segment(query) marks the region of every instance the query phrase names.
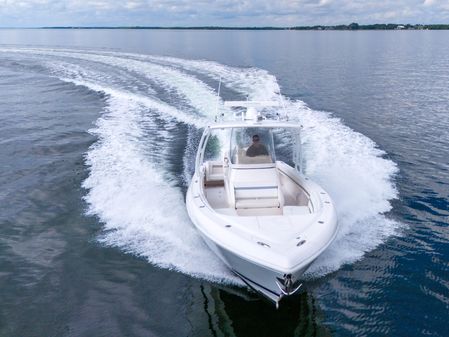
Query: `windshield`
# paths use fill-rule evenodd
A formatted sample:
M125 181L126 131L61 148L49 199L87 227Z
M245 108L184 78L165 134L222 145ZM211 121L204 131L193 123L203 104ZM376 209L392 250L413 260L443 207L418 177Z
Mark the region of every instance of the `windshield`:
M276 160L280 160L301 171L302 155L299 128L268 127L236 127L232 127L216 128L205 131L204 138L200 144L197 156L196 166L197 168L205 162L223 162L237 165L256 164L264 164L275 163Z
M275 162L275 155L274 151L272 130L267 128L260 128L252 127L250 128L233 128L231 138L231 163L236 164L254 164L271 163Z
M203 162L210 161L222 161L225 156L228 149L229 143L229 139L230 129L212 129L209 135L204 146Z

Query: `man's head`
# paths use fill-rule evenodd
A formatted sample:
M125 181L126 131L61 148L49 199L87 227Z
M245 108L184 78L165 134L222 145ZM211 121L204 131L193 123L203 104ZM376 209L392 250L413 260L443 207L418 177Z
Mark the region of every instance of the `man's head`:
M252 140L254 143L258 143L260 139L258 135L257 134L252 136Z

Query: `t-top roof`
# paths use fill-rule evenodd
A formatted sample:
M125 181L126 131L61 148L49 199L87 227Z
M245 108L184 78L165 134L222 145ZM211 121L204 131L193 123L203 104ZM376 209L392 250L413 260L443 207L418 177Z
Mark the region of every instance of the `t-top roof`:
M295 128L299 129L302 128L302 125L296 123L272 120L263 120L259 121L237 121L221 122L207 126L212 129L235 128L248 128L252 127L265 128Z

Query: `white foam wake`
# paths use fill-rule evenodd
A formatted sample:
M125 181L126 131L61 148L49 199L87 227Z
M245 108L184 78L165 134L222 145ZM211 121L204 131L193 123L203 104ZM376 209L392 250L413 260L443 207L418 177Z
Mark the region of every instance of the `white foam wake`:
M216 257L212 256L191 225L186 212L182 193L176 186L176 180L167 178L161 167L149 161L142 148L139 138L141 131L141 107L131 105L127 99L113 97L109 99L107 107L103 115L97 122L97 127L90 131L98 136L98 141L89 151L86 158L91 173L82 185L89 190L86 199L90 206L89 212L99 216L104 223L106 232L101 236L100 241L106 244L120 247L126 251L146 258L152 263L158 266L177 270L185 273L215 281L226 282L236 281L230 273Z
M91 172L84 185L88 192L86 199L90 206L89 213L98 215L106 227L100 241L144 257L152 264L215 281L239 283L203 243L193 228L187 216L181 188L183 178L172 173L169 168L171 160L167 144L177 135L179 123L185 123L190 129L183 160L184 175L188 176L191 169L197 129L205 125L214 113L216 100L212 88L198 78L204 76L214 80L222 79L223 85L238 95L247 96L251 99L278 99L280 94L276 78L264 70L252 68L236 68L209 61L186 60L174 58L111 52L37 49L18 49L19 54L26 53L47 65L54 75L62 79L106 94L107 106L92 131L99 139L87 153L86 160ZM368 138L347 127L338 119L327 113L313 110L300 101L283 100L290 115L300 119L304 127L303 137L306 172L332 195L337 208L340 230L334 244L310 267L309 276L319 276L338 269L345 263L352 263L383 242L389 235L396 234L401 225L383 216L391 209L390 200L397 197L393 178L397 171L396 165L383 157L384 153ZM159 90L164 90L172 100L160 99ZM135 86L134 77L145 78L143 85ZM49 64L48 57L54 58Z
M307 175L326 189L334 201L337 210L339 226L339 232L335 240L327 250L319 257L309 269L307 274L311 276L320 276L338 269L345 263L351 263L360 259L366 252L370 251L383 242L387 237L399 233L400 224L382 215L391 209L390 200L396 198L398 193L392 180L398 170L396 164L389 160L383 158L385 153L377 148L376 144L368 138L343 125L339 119L331 117L328 113L310 110L302 103L296 103L301 111L301 120L304 127L303 138L305 170Z

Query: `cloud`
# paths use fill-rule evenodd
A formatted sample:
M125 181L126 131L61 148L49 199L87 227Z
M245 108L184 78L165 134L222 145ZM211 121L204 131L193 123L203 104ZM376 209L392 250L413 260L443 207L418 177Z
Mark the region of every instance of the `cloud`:
M436 4L438 2L435 0L425 0L423 5L426 6L432 6Z
M235 26L283 26L329 24L346 24L351 22L368 23L394 22L403 23L434 23L447 22L449 18L449 5L448 0L280 0L222 0L212 1L200 0L196 1L178 0L130 0L126 1L112 0L0 0L0 26L94 26L98 25L123 26L191 26L212 25Z

